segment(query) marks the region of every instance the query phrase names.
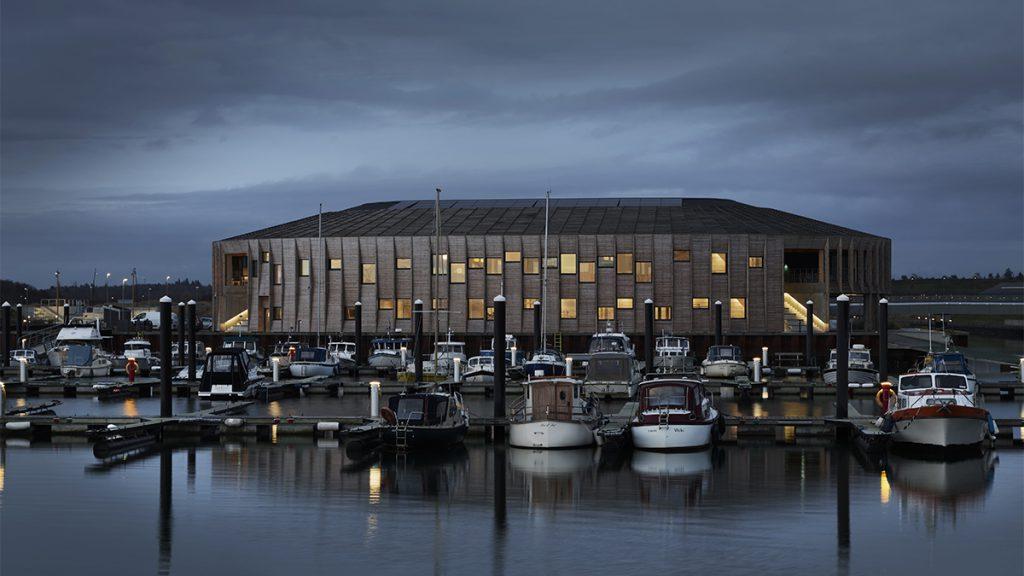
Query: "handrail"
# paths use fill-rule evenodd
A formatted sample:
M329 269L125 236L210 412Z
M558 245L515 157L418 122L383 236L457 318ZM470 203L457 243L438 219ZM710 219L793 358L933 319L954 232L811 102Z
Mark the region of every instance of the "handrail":
M807 322L807 308L788 292L784 292L784 304L803 322ZM814 328L820 332L828 332L828 325L816 315L813 315Z

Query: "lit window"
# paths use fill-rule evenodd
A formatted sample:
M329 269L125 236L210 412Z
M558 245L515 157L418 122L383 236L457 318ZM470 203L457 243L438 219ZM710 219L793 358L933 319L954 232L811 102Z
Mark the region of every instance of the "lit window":
M411 269L412 264L411 258L396 258L396 269Z
M269 263L270 261L270 252L268 251L265 251L261 252L261 261L264 263Z
M579 281L582 283L591 283L595 282L596 270L596 266L595 262L579 262Z
M714 274L727 274L727 257L726 253L711 253L711 272Z
M310 274L310 259L300 259L299 275L303 277L308 277Z
M401 319L407 319L411 318L412 312L412 303L410 299L398 299L396 302L396 318Z
M484 268L485 259L483 258L472 257L468 259L469 269L480 269Z
M273 310L273 320L283 320L283 308L281 307L274 307Z
M523 262L523 274L539 274L540 268L540 258L524 258L522 262Z
M390 310L394 309L394 300L390 299L382 299L384 298L378 300L378 309L383 310Z
M466 282L466 263L451 263L450 283L455 284L462 284Z
M468 299L468 315L469 319L484 319L484 299Z
M633 274L633 255L630 253L617 253L617 261L616 268L618 274Z
M745 302L745 298L730 298L730 318L738 319L742 319L746 318Z
M362 264L362 284L376 284L376 264Z
M502 267L503 263L501 258L486 258L486 273L489 275L498 275L502 274Z
M488 306L486 309L486 320L493 321L494 319L495 312L495 308L492 306Z
M329 259L329 270L342 270L342 259Z
M763 268L763 257L750 256L748 260L748 264L749 268Z
M283 282L283 264L274 264L273 267L273 275L274 273L273 282L276 285L281 285Z
M521 262L521 252L517 251L506 251L505 254L505 258L504 258L506 262Z
M432 301L432 305L434 310L448 310L448 299L444 298L443 299L433 298Z
M438 275L444 275L448 274L448 254L436 254L432 260L434 261L433 274Z
M598 260L598 266L602 268L611 268L615 266L616 258L613 256L601 256Z
M523 298L523 310L532 310L534 303L539 299L535 298Z
M692 298L692 309L708 309L710 303L708 298Z
M610 306L602 306L598 308L598 320L615 320L615 308Z
M641 262L637 261L635 265L636 275L635 281L639 283L650 283L652 280L652 262Z
M673 257L674 261L679 262L690 262L690 250L676 249L673 253Z
M547 268L551 269L554 268L558 268L559 266L559 259L556 257L549 257L547 260Z
M577 270L577 259L576 254L565 253L560 255L560 274L576 274Z
M634 304L633 298L617 298L616 303L616 307L619 309L632 309Z
M565 319L575 319L577 316L577 300L574 298L562 298L560 301L560 318Z
M356 315L356 311L355 306L346 306L345 309L345 320L355 320Z
M672 310L671 306L655 306L654 312L655 320L671 320L672 316Z

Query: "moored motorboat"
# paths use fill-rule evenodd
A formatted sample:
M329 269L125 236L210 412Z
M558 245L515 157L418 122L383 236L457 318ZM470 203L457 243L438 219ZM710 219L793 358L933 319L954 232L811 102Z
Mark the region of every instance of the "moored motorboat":
M249 355L242 348L223 348L214 351L207 355L200 382L198 397L203 398L238 398L243 397L250 386L259 382L261 378L258 373L256 365L251 360Z
M325 377L334 375L339 372L338 362L328 354L327 348L321 347L300 347L296 351L288 367L290 374L297 378L304 378L320 376Z
M253 363L258 365L263 359L263 354L259 349L257 339L253 336L234 335L236 336L225 336L223 343L223 348L238 348L244 350L250 357Z
M371 353L368 359L368 364L380 373L391 373L404 369L406 362L411 340L409 338L388 336L384 338L375 338L371 344Z
M333 341L328 343L327 349L328 355L338 363L340 369L348 370L355 367L356 344L354 342L342 341Z
M993 432L994 425L987 411L977 405L975 391L965 374L939 373L914 373L900 376L895 403L883 418L883 429L891 429L896 443L938 448L977 447Z
M729 379L741 376L749 376L749 367L743 359L741 349L734 345L716 345L710 347L706 358L702 363L702 370L705 377L712 378Z
M468 429L469 418L460 393L438 387L431 390L406 392L389 398L387 407L381 409L381 415L385 424L382 435L382 440L386 446L399 450L440 450L461 443Z
M602 421L602 416L595 401L585 393L582 382L566 377L533 378L524 384L526 394L510 408L510 445L514 447L543 449L560 448L574 448L590 446L595 442L594 431Z
M273 363L277 363L280 369L287 369L290 365L293 358L297 350L303 346L300 342L293 340L289 339L277 343L270 355L267 363L268 367L272 367Z
M668 335L657 337L655 342L654 373L695 373L697 369L695 360L690 349L690 343L687 338Z
M127 363L128 359L134 359L140 374L144 376L149 374L152 369L160 364L157 358L152 354L151 343L143 337L138 337L126 341L124 345L124 351L122 355L113 358L113 369L119 371L124 371Z
M112 361L108 356L99 354L96 347L86 344L66 344L60 371L62 376L68 378L87 378L109 376L112 370Z
M849 388L872 388L879 384L879 375L871 359L870 350L861 344L855 344L849 349L848 372ZM830 353L826 367L822 374L825 384L835 385L837 381L837 352L834 348Z
M566 362L564 356L556 350L550 349L542 349L533 353L529 360L524 363L523 368L526 378L530 379L557 376L564 376L566 373Z
M923 358L919 372L949 373L958 374L963 374L968 380L971 389L976 389L977 383L976 376L970 368L967 359L962 353L954 351L948 350L947 351L938 353L929 353Z
M66 326L61 328L54 340L53 347L47 351L47 357L50 365L59 367L64 365L69 347L73 345L88 346L94 349L96 356L101 357L108 356L101 348L103 337L99 329L97 320L96 325L84 325Z
M632 398L641 377L638 364L630 354L623 352L604 351L591 354L587 364L584 385L587 393L608 398Z
M643 382L639 387L637 394L637 411L630 424L633 446L645 450L682 450L703 448L711 444L718 424L719 414L701 380L682 378L660 378Z
M494 358L492 354L487 356L475 356L470 358L467 362L462 377L462 381L467 384L488 384L493 383L494 373Z

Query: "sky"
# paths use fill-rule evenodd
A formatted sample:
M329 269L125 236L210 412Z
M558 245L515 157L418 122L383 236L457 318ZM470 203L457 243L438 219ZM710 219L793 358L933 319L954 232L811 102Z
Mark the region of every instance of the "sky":
M430 199L440 186L446 198L540 197L643 196L720 197L793 212L893 239L893 274L967 274L1024 268L1024 136L1024 17L1020 0L971 2L936 0L832 2L467 2L65 1L5 0L0 6L0 277L47 286L59 267L63 283L91 282L94 270L120 278L136 267L141 279L192 278L209 281L212 241L316 213L385 199Z

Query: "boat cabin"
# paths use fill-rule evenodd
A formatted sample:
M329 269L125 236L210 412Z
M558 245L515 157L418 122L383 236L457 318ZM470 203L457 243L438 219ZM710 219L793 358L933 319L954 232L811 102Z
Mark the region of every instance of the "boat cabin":
M92 345L76 344L70 344L67 348L63 363L64 366L89 366L93 363L95 349Z
M351 342L345 342L341 341L339 342L332 342L328 343L328 353L332 355L351 357L355 355L356 347L355 343Z
M103 338L100 332L95 326L88 325L86 326L67 326L61 329L55 339L55 345L76 344L97 344L102 342Z
M615 352L633 354L633 347L628 337L622 333L609 332L594 334L591 339L588 352L592 354L603 352Z
M124 347L125 352L133 351L144 352L151 351L151 344L148 340L142 339L133 339L125 342Z
M432 392L414 392L390 397L387 405L397 422L389 422L393 424L400 423L417 426L433 426L446 424L456 416L461 410L458 400L447 394ZM390 419L391 415L386 415L385 419Z
M238 336L228 336L224 338L223 347L226 348L238 348L244 350L250 355L255 356L258 354L258 348L256 339L252 337Z
M678 380L655 380L646 382L640 385L637 392L638 406L638 419L640 424L657 424L661 414L675 414L697 418L701 413L707 394L703 384L695 380L682 379Z
M660 356L684 356L689 354L690 348L690 344L688 339L684 337L668 336L661 336L656 339L656 354Z
M634 374L634 360L625 353L603 352L591 356L586 369L586 382L630 382Z
M371 346L374 351L384 350L397 351L404 347L408 349L412 341L408 338L401 338L389 337L387 338L377 338L372 341Z
M870 350L861 344L855 344L850 348L849 355L849 363L852 365L862 365L867 366L872 364ZM834 348L830 353L829 359L829 363L834 366L836 362L837 352Z
M964 374L938 373L919 373L899 376L898 393L911 395L932 394L941 392L950 393L962 393L973 394L974 391L971 386L971 381Z
M328 353L326 348L320 347L301 347L296 349L295 355L292 361L294 363L300 362L313 363L324 363L328 362Z
M27 348L29 349L16 349L11 351L10 356L11 360L16 363L22 361L22 358L28 365L33 365L37 363L37 354L35 349Z
M242 395L250 383L251 360L249 356L242 348L221 348L208 354L204 366L202 378L199 388L200 395Z
M710 347L708 353L707 360L712 362L719 361L730 361L743 362L741 349L737 346L733 345L716 345Z
M931 354L925 357L923 361L922 372L962 374L970 376L973 376L973 372L970 368L967 360L962 353L956 352L945 352Z
M436 351L439 356L453 356L464 355L464 351L465 343L461 342L456 342L448 341L446 342L439 342L436 347Z
M201 358L205 355L206 349L203 342L196 340L196 354L197 358ZM172 357L176 357L178 354L178 343L172 341L171 350ZM190 343L186 338L185 345L185 354L188 354L190 347ZM126 344L126 351L127 349L127 342Z
M481 370L493 370L494 360L493 355L483 355L481 356L474 356L467 361L466 371L467 373Z
M523 415L535 421L543 420L566 421L572 421L574 414L580 411L577 407L583 392L581 383L576 380L565 378L542 378L529 381L526 385L525 403L523 407L526 411Z

